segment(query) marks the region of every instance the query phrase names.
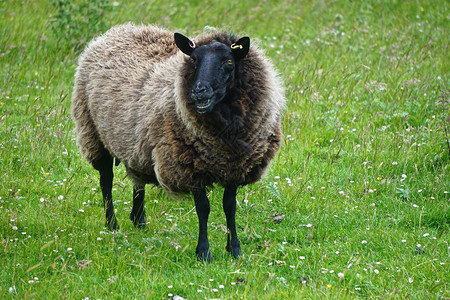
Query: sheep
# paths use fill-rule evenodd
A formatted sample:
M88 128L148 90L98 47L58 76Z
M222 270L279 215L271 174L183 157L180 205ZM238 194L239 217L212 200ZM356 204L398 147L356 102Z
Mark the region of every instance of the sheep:
M160 185L168 193L173 195L192 193L199 222L199 232L196 253L200 260L212 260L207 234L207 225L210 208L206 190L216 184L224 187L223 204L228 232L226 249L237 259L241 253L240 241L237 236L235 221L237 188L258 181L279 149L281 141L281 118L285 103L284 88L272 64L262 51L254 46L250 47L250 39L219 31L204 33L192 40L185 36L156 26L135 25L130 23L116 26L90 42L80 56L75 76L71 110L77 136L77 144L83 156L99 171L107 228L114 231L118 229L112 198L113 162L125 164L127 174L133 181L133 204L130 217L136 227L144 229L146 221L144 202L146 184Z

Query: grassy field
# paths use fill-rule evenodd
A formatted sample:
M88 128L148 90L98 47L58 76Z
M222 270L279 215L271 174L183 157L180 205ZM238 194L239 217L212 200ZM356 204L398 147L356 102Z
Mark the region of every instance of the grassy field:
M0 1L0 299L45 298L94 299L146 298L167 299L177 295L189 299L233 298L268 299L313 298L375 298L450 299L449 203L450 199L449 137L446 130L450 130L449 76L450 72L449 27L449 1L323 1L273 0L221 1L90 1L61 1L59 6L49 1L7 1ZM244 255L236 261L225 251L226 235L223 230L225 219L220 202L222 189L218 187L211 192L210 240L214 261L208 264L197 261L195 254L198 225L192 198L172 200L159 189L148 186L146 198L148 225L144 231L135 229L128 217L131 207L132 186L122 165L116 168L114 195L121 232L113 234L106 231L97 171L82 159L75 143L74 125L70 118L70 100L77 57L87 41L113 25L131 21L137 23L155 23L191 36L201 32L206 25L224 28L248 36L262 47L273 60L285 83L288 101L283 121L283 146L267 173L259 183L241 188L238 195L237 225ZM281 222L274 222L275 214L283 214Z

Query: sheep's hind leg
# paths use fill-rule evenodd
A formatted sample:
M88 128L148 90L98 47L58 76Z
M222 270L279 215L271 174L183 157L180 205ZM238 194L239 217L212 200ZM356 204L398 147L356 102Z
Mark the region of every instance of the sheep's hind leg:
M226 250L231 253L234 258L238 258L241 253L240 241L237 236L235 221L236 205L236 196L237 188L234 184L230 186L225 187L223 199L223 207L226 217L228 233Z
M206 190L204 188L200 190L193 192L196 210L199 221L199 231L198 244L196 249L196 253L199 260L206 261L211 261L212 258L209 245L207 234L207 224L210 211L210 204L206 194Z
M115 215L113 202L112 198L112 194L113 176L114 178L113 169L113 159L110 154L105 152L105 153L101 158L97 160L92 163L94 168L98 170L100 174L100 184L102 192L103 198L104 207L106 215L106 227L110 230L114 231L119 229L117 224L117 220Z
M145 193L145 184L139 185L141 184L136 184L133 189L133 203L132 212L131 210L130 218L133 222L135 226L135 227L139 228L144 229L146 224L146 218L144 205Z

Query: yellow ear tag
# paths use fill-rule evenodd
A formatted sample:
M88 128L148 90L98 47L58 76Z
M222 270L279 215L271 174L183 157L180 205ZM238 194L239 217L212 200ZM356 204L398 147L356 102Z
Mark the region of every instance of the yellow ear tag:
M234 50L237 49L243 49L243 46L239 44L234 43L229 47L232 47L230 48Z

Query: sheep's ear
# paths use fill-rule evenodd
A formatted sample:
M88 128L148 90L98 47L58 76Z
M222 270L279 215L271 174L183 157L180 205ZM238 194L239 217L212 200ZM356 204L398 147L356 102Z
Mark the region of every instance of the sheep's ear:
M239 60L243 58L248 54L250 46L250 38L248 37L245 37L241 38L230 46L232 50L234 56L236 60Z
M196 47L195 42L191 40L185 36L179 33L175 33L174 36L175 42L177 46L183 53L187 55L191 55L193 51Z

